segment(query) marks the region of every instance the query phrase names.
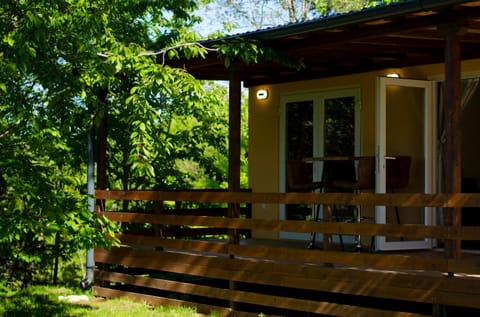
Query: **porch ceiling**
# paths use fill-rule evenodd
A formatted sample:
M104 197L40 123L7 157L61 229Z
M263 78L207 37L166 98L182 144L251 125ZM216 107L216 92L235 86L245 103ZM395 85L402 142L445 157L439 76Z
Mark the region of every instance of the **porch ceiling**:
M343 75L370 71L444 62L444 38L439 30L448 25L455 24L462 28L461 43L462 60L480 58L480 1L425 1L413 1L341 15L231 36L226 38L206 41L202 43L209 47L224 41L240 37L246 39L259 41L261 45L275 49L278 53L300 61L306 66L302 70L296 70L272 61L263 61L254 65L242 65L237 68L245 85L250 86ZM172 66L183 67L198 79L225 80L229 78L229 70L225 68L223 60L213 52L204 59L178 60L167 62Z

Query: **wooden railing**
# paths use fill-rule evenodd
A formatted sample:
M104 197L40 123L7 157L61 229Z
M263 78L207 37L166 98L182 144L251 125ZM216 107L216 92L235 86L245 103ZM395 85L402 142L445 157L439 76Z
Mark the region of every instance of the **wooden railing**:
M196 305L200 311L216 310L225 314L257 316L261 312L283 315L301 316L302 312L338 316L414 316L480 312L480 255L467 253L459 258L446 258L442 252L362 253L301 249L285 245L245 239L239 244L231 243L231 239L199 239L125 234L120 237L123 246L109 250L96 250L95 257L97 265L95 293L100 296L128 296L155 304ZM101 211L111 220L129 223L204 228L218 228L234 230L259 230L333 234L340 234L410 238L430 238L442 240L480 240L480 227L449 227L439 226L322 222L236 218L209 215L205 216L167 213ZM96 191L96 198L102 200L182 201L205 203L256 204L306 204L420 207L480 207L480 194L382 194L292 193L261 193L202 191Z

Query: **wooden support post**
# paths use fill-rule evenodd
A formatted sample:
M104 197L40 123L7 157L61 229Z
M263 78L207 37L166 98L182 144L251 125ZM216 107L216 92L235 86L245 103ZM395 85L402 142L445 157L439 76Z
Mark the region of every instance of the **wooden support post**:
M228 187L228 192L240 192L240 155L241 103L241 81L240 76L235 67L230 71L229 92L229 146ZM229 218L238 218L240 215L240 207L238 203L229 203L228 214ZM239 239L240 241L238 230L234 229L229 229L229 244L239 244ZM234 291L237 287L236 282L231 280L229 283L229 289ZM232 310L236 310L236 305L234 301L229 301L229 305ZM233 254L229 256L233 259Z
M444 116L444 125L446 137L446 142L444 150L445 193L461 193L461 91L461 55L460 38L461 28L455 24L449 24L440 27L439 30L445 37L445 67ZM458 207L454 208L445 208L443 218L445 226L452 226L456 227L461 226L461 208ZM445 256L448 258L459 258L461 255L461 240L447 240L445 243Z
M241 125L241 82L239 73L232 69L230 76L229 89L229 157L228 180L229 185L227 190L230 192L240 192L240 139L241 131L240 133ZM238 218L240 215L240 208L238 203L229 203L229 217L234 218ZM239 236L237 230L230 230L230 234L229 237L230 243L237 244L239 243Z

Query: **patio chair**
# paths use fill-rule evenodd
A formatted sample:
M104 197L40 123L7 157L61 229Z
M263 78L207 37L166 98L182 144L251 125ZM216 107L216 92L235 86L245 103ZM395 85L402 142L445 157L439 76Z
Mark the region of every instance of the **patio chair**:
M309 167L308 163L302 160L288 160L286 165L287 181L287 187L289 192L314 192L318 190L322 190L323 186L323 182L313 181L311 179L312 172L311 165ZM319 205L313 205L312 210L313 220L318 222L319 218ZM310 245L309 243L309 248L314 248L315 246L316 233L314 232L312 235Z
M345 190L334 186L334 182L352 182L356 179L355 162L354 160L324 160L323 165L322 179L324 183L324 192L347 192L350 190ZM332 214L336 222L345 221L351 219L351 209L348 205L347 208L342 208L336 205L328 207L332 208ZM339 234L339 238L341 249L344 250L344 246L343 235Z
M375 188L375 157L371 156L364 156L358 158L357 172L356 175L353 179L334 179L329 183L328 188L329 191L338 192L352 192L357 193L363 190L371 190ZM361 214L359 206L355 206L353 218L350 221L361 222ZM360 236L357 236L356 239L354 249L361 250ZM343 242L341 237L341 245L343 250ZM338 208L336 205L334 208Z
M330 185L332 189L340 189L345 191L358 192L364 190L374 189L375 185L375 157L371 156L358 157L357 173L356 177L352 180L333 179Z
M321 189L323 186L323 182L315 182L311 180L312 171L311 170L311 166L308 165L308 163L302 160L288 160L286 168L287 176L287 183L288 191L297 192L310 192Z

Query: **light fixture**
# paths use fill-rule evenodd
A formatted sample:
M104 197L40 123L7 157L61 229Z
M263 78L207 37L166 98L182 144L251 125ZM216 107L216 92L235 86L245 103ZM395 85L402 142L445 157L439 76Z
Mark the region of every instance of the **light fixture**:
M386 75L386 77L391 78L400 78L400 75L398 73L392 72L394 73L390 73Z
M260 100L264 100L268 98L268 90L264 89L259 89L256 94L257 99Z

